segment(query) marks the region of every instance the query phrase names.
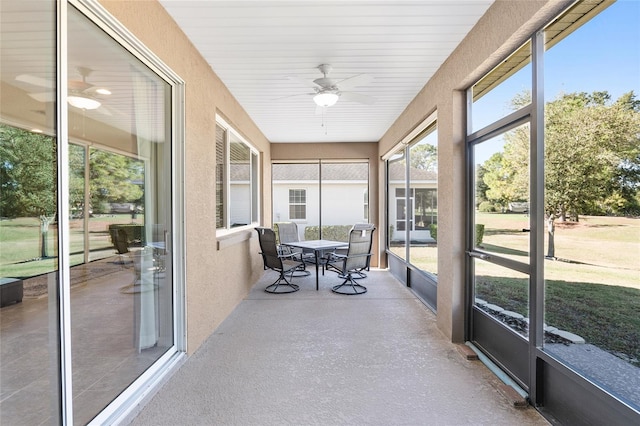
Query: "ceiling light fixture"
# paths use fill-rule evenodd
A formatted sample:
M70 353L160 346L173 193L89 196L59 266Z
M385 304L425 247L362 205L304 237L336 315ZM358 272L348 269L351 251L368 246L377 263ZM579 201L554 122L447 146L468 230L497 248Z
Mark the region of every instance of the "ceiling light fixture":
M314 102L319 106L323 107L327 107L335 105L339 98L337 94L329 92L319 93L313 97Z
M87 97L74 95L67 96L68 103L72 106L80 109L91 110L99 108L102 104L98 101Z

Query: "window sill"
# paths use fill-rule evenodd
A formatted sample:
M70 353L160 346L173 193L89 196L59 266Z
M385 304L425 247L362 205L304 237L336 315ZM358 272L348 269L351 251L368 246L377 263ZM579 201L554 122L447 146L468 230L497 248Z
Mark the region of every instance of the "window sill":
M255 231L251 228L242 230L229 234L217 236L217 251L223 250L227 248L241 243L249 240L254 237Z

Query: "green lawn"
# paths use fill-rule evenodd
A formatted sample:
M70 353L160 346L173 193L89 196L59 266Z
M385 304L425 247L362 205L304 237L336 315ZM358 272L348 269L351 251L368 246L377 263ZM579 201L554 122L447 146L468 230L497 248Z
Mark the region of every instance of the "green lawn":
M41 258L41 243L40 222L38 218L19 218L8 220L0 220L0 276L7 277L30 277L50 272L57 269L57 262L55 258L57 251L57 225L53 224L49 228L47 243L49 258ZM95 260L105 257L114 255L115 251L108 232L108 225L114 223L131 224L131 216L127 214L98 215L89 219L89 242L90 260ZM70 248L72 265L84 263L84 221L80 219L72 219L70 223L71 233ZM144 215L138 215L135 222L144 223Z
M640 267L640 219L607 217L582 217L578 223L557 224L555 231L555 260L545 259L545 323L581 336L588 342L617 355L635 365L640 367ZM478 260L476 264L476 296L484 300L528 317L528 282L522 274ZM485 214L479 213L476 220L485 224L485 235L483 243L485 249L527 263L529 234L520 230L525 215L507 214ZM548 243L545 235L545 251Z
M555 231L555 250L556 260L545 259L545 323L582 336L588 342L617 355L635 365L640 367L640 219L613 217L581 217L578 223L557 224ZM525 274L482 261L476 261L476 296L489 302L528 317L528 280ZM477 213L476 220L486 226L482 249L497 255L528 263L530 233L522 231L529 228L529 217L523 214ZM426 271L437 272L437 255L434 248L413 246L410 250L411 263ZM393 247L393 251L404 257L404 247ZM547 243L545 234L545 251Z

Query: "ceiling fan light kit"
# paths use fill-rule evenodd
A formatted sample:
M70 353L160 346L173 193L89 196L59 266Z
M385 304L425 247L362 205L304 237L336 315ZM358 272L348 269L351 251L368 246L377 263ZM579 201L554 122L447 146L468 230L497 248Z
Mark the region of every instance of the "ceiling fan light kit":
M67 100L68 104L76 108L87 110L94 110L100 108L102 104L95 96L96 94L101 95L111 95L111 91L105 87L99 87L87 82L87 78L93 71L86 67L77 67L77 70L81 77L81 80L68 80L68 93ZM42 88L53 89L53 83L45 78L25 74L18 75L15 79L33 86L44 87ZM52 89L45 92L29 93L32 98L40 102L51 102L55 101L55 93Z
M68 103L72 106L80 109L91 110L99 108L102 104L97 100L82 96L70 95L67 98Z
M373 97L366 95L347 91L353 87L367 84L374 78L366 74L358 74L339 81L329 78L329 74L333 67L329 64L321 64L316 68L322 72L323 76L310 81L296 77L287 77L302 84L313 88L314 92L301 95L293 95L285 97L306 96L311 95L314 102L318 107L326 108L334 105L342 98L345 100L352 101L364 104L372 104L376 101Z
M316 104L321 107L329 107L335 105L339 98L339 96L335 93L328 92L326 93L319 93L314 96L313 99Z

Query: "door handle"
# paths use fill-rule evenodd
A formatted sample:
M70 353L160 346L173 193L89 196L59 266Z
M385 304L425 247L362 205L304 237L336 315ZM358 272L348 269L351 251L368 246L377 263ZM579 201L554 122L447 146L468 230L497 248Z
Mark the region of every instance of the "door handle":
M484 260L489 260L491 257L489 255L481 253L470 251L465 252L471 257L478 258Z

